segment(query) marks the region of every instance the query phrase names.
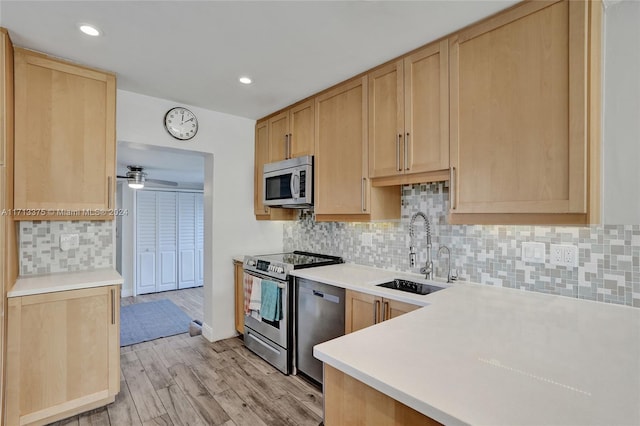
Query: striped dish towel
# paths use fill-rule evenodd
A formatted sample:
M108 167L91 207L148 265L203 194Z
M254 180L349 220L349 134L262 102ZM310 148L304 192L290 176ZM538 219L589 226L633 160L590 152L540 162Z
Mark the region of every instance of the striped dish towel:
M244 304L244 311L247 316L250 312L249 306L250 304L251 293L253 282L253 277L245 272L243 275L243 282Z

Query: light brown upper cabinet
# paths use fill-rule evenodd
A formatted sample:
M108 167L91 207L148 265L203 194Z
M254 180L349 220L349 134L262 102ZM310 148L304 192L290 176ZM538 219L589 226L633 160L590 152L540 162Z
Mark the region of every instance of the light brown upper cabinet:
M467 29L452 38L450 43L451 125L451 223L582 223L598 221L597 193L589 191L589 187L598 187L598 171L599 123L594 109L599 105L598 67L592 68L599 60L599 31L589 30L589 25L599 26L600 2L568 1L555 2L527 2ZM590 5L594 14L590 17Z
M306 155L313 155L314 151L314 100L310 99L294 106L287 110L270 118L269 121L269 162L273 162Z
M74 220L113 219L108 210L114 208L115 174L115 103L116 85L114 75L51 58L41 54L22 49L15 50L15 167L14 200L16 209L24 209L25 214L17 216L18 219ZM51 210L46 216L42 216L43 210Z
M444 180L448 179L449 159L449 107L448 40L443 40L427 46L394 62L368 73L369 97L369 171L374 185L394 185Z
M295 211L291 209L272 208L268 207L263 204L263 168L264 164L269 162L269 119L257 122L255 131L254 174L254 214L257 220L292 220L295 216Z
M368 176L367 105L367 76L346 82L317 96L315 102L316 123L314 181L315 188L314 199L316 221L359 221L400 217L400 191L398 187L371 188Z

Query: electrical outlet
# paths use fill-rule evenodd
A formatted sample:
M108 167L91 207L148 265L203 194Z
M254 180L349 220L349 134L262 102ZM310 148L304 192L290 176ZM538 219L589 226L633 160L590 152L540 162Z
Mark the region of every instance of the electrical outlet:
M373 234L371 233L362 233L361 236L361 242L362 246L367 247L371 247L373 244L372 240L373 236Z
M521 257L523 261L527 262L536 263L545 263L545 244L537 242L522 242L522 253Z
M60 249L64 251L75 248L79 248L79 234L61 234L59 238L60 238L59 245Z
M564 265L564 254L563 245L551 244L550 247L550 263L553 265Z
M571 268L578 267L578 250L577 246L571 245L560 245L552 244L550 254L550 263L554 265L558 265L565 266Z
M565 266L570 267L578 267L578 250L577 246L569 245L564 245L563 253Z

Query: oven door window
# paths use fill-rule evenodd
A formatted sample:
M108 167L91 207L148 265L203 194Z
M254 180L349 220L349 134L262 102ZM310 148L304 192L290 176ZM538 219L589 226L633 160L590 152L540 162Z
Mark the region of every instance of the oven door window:
M265 178L265 194L266 200L278 200L289 199L293 198L292 196L291 185L292 173L285 174L270 177Z

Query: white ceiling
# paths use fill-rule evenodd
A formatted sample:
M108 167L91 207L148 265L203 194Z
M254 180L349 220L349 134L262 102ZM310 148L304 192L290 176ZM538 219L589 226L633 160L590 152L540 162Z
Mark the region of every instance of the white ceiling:
M15 45L32 49L117 73L117 88L226 113L251 118L259 118L350 77L516 3L512 0L484 1L187 1L21 1L0 0L0 25L8 29ZM203 158L196 154L172 152L120 142L117 151L118 175L125 175L127 165L145 166L148 177L179 182L181 187L201 189L204 178ZM80 23L95 24L104 35L94 39L77 31ZM249 75L255 83L247 87L238 82L239 75Z
M0 25L8 29L14 44L118 73L118 88L248 118L259 118L343 80L516 3L512 0L486 1L141 1L15 1L1 0L0 5ZM81 23L92 23L104 32L103 37L93 38L81 34L76 27ZM249 75L255 83L247 87L238 82L239 75Z
M119 142L117 146L117 175L122 176L126 175L128 165L143 166L148 179L158 179L172 181L179 183L178 188L197 189L203 189L204 177L204 158L202 153L159 147L152 147L148 145L123 142ZM147 183L146 186L153 187L172 188L176 187Z

